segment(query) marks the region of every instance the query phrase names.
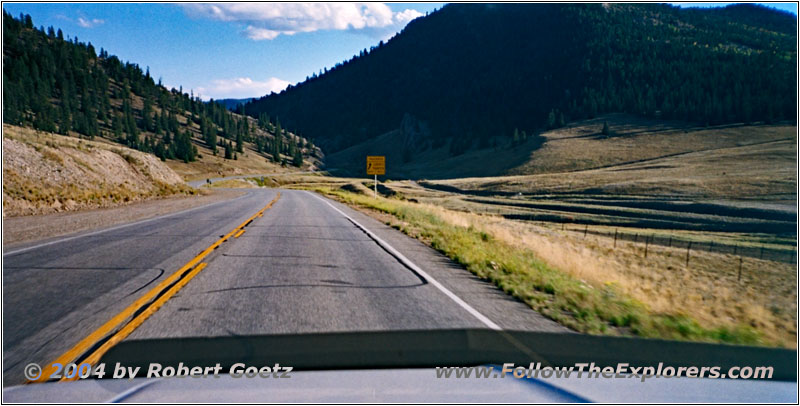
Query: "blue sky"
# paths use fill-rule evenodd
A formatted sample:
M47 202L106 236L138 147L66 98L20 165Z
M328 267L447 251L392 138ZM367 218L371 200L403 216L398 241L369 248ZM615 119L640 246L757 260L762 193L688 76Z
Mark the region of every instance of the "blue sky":
M122 59L150 68L151 74L170 87L183 86L185 91L193 90L205 98L239 98L263 95L272 91L279 91L290 83L297 83L314 73L347 59L399 31L412 19L441 7L444 3L314 3L176 4L154 3L147 4L125 3L4 3L3 8L14 15L29 13L37 26L61 28L66 35L103 48ZM774 7L797 13L797 5L793 3L761 3ZM731 3L674 3L683 6L725 5Z

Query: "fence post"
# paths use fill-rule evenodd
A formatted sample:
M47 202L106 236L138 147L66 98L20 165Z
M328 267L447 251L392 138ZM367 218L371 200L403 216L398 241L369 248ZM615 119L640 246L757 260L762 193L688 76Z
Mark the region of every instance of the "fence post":
M671 234L669 237L668 247L671 247L672 239L673 238Z
M617 240L617 231L619 230L615 229L614 238L614 248L616 248Z
M691 242L690 240L687 246L686 259L686 267L688 267L690 256L690 252L692 244L692 240Z
M764 247L762 246L761 245L760 250L759 260L763 259L763 257Z
M710 244L709 251L710 252L714 253L713 252L714 242L713 239Z
M645 240L646 246L645 244L644 258L647 258L649 244L650 236L646 236L646 242Z
M586 224L585 227L584 231L584 235L583 237L585 238L587 234L588 228L588 224Z
M743 261L741 256L740 255L739 262L739 267L737 281L740 281L741 279L742 265L742 261Z

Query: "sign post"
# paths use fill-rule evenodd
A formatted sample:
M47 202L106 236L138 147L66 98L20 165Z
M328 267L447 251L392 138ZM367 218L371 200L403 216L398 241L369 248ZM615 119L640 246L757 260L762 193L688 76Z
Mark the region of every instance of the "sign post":
M374 188L374 197L377 198L377 175L385 175L385 156L367 156L367 175L374 175L374 179L375 183Z

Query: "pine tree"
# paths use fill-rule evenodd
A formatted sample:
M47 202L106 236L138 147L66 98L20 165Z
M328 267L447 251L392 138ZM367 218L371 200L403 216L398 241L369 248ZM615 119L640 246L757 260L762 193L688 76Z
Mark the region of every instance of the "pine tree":
M547 129L551 129L555 128L556 122L556 118L555 111L551 110L548 115L547 118Z
M177 132L173 145L175 157L182 160L187 163L195 160L197 152L195 146L191 142L191 137L190 133L187 129L185 132Z
M145 97L143 102L142 119L142 126L145 131L151 131L155 129L152 123L152 116L151 118L152 110L152 102L149 97Z
M123 135L123 130L122 119L118 113L113 115L112 123L114 135L117 142L121 142L124 140Z
M279 137L280 136L276 135L273 140L271 144L272 150L272 158L273 162L277 163L280 162L280 146Z
M166 149L164 144L162 140L159 140L156 144L154 150L154 154L163 161L167 160L166 159Z
M255 141L257 153L262 153L264 150L264 141L262 137L260 137L256 136Z
M293 157L293 162L292 162L295 167L301 167L303 163L303 161L302 152L300 148L295 148L294 154Z
M228 143L225 143L225 153L224 158L227 159L232 159L232 148L230 142L226 142Z

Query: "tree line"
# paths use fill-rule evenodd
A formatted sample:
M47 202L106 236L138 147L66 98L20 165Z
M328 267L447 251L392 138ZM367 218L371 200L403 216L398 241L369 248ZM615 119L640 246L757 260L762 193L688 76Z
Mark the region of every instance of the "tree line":
M29 15L13 16L3 10L3 45L4 49L3 84L3 121L10 124L32 127L39 130L89 138L104 137L138 150L154 154L163 160L176 159L188 162L196 160L199 154L194 142L203 142L215 154L222 150L226 159L235 159L242 153L246 142L256 144L259 153L275 150L279 153L269 155L274 162L285 163L280 154L288 155L295 166L302 166L304 149L312 151L313 144L285 130L277 132L267 116L254 127L246 116L235 114L213 100L205 102L191 93L184 93L182 88L169 90L150 75L149 68L143 70L138 64L122 61L102 48L98 51L92 44L65 37L61 29L35 27Z

